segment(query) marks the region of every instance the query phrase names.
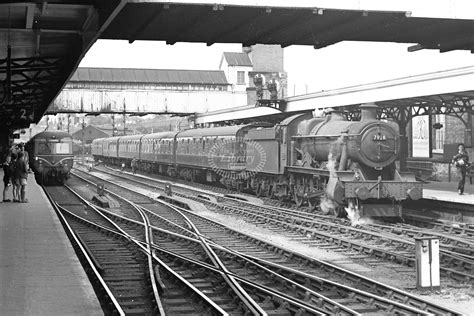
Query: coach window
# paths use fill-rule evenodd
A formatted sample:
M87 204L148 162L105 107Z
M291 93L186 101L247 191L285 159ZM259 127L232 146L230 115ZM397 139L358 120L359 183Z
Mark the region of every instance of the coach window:
M39 143L38 152L38 154L42 155L45 154L50 154L51 152L50 148L49 148L48 144L44 143Z

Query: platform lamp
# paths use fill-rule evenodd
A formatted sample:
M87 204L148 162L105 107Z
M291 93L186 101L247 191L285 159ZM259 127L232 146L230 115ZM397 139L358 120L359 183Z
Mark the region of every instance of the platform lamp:
M71 115L69 113L67 116L67 131L69 135L70 132L70 119Z
M116 136L115 135L115 117L112 113L112 137Z

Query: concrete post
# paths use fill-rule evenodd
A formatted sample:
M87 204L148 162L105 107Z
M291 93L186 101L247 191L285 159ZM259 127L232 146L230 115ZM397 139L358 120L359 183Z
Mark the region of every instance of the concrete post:
M439 240L434 237L423 237L419 238L415 238L416 266L417 280L417 289L422 290L435 290L440 288L440 274L439 251Z

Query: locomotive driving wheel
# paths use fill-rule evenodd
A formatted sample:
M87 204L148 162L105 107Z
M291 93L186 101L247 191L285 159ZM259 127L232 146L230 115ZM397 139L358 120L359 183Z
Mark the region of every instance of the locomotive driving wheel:
M257 186L256 191L256 195L257 197L261 197L264 196L264 185L263 183L259 183Z
M301 207L303 205L304 201L304 196L303 196L295 191L294 194L293 199L294 197L295 204L299 207Z
M287 200L288 194L288 189L287 185L279 185L281 186L277 186L277 192L278 200L281 202L285 202Z
M294 185L293 192L293 198L295 202L298 207L301 207L305 201L306 197L305 196L305 187L303 182L302 179L296 179L296 184Z

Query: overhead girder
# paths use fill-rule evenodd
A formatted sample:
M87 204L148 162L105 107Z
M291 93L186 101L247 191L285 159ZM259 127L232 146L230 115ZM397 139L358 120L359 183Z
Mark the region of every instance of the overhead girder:
M424 115L447 115L454 116L462 120L466 127L468 123L463 117L464 114L474 115L474 96L470 97L462 96L455 96L449 100L443 100L441 96L430 96L428 97L424 97L410 98L410 100L423 100L423 103L417 102L408 103L408 100L399 100L376 102L379 107L377 111L377 117L380 119L391 119L397 122L400 126L400 128L405 127L413 117ZM360 111L357 104L345 107L342 107L342 111L348 120L360 120ZM428 99L432 97L439 97L440 101Z
M8 122L0 128L14 129L27 127L31 123L38 122L47 108L73 71L87 50L116 16L126 3L126 0L69 0L62 3L43 1L0 4L0 52L0 121ZM11 46L11 58L3 53ZM5 103L7 95L10 101Z

